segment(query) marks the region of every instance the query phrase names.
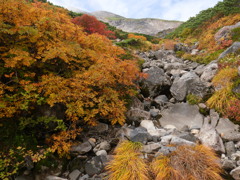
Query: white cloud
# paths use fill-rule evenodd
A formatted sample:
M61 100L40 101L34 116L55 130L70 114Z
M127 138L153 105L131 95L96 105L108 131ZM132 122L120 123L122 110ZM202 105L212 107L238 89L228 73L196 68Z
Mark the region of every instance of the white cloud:
M210 0L212 1L206 0L197 1L193 0L184 0L180 1L179 1L172 4L171 6L164 10L164 12L162 15L163 19L167 19L180 20L185 21L199 13L202 10L204 10L210 7L212 7L219 1L217 0Z
M180 20L185 21L191 17L194 16L202 10L212 7L220 0L137 0L139 1L133 0L75 0L48 0L55 4L60 5L66 7L72 7L84 10L90 11L104 10L130 18L141 18L150 17L171 20Z

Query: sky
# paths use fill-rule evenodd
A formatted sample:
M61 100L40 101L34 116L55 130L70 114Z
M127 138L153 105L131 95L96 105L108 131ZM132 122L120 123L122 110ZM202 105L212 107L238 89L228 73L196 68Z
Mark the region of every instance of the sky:
M107 11L123 16L127 18L156 18L168 20L174 20L185 21L194 16L201 11L214 6L219 0L47 0L56 5L59 5L69 9L78 9L89 12L98 11Z

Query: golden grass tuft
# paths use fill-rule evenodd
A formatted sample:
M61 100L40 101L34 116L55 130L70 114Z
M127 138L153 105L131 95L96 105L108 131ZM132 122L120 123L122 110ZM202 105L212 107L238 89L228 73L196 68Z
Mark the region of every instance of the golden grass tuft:
M142 146L142 144L137 142L124 141L119 144L119 145L115 150L116 155L115 155L113 160L108 164L106 168L109 174L108 179L109 180L149 180L149 173L147 164L145 163L144 159L140 158L140 154L139 150Z
M232 101L236 99L232 93L233 81L238 75L237 70L237 68L233 68L227 67L218 72L218 74L213 78L212 82L214 86L217 90L207 101L207 105L211 108L213 108L220 112L224 114L226 110L230 107Z
M167 156L159 156L151 163L151 168L153 172L156 177L156 180L222 180L220 174L222 171L218 162L219 160L214 152L210 149L202 145L198 145L196 146L179 146L176 151L173 152Z
M221 113L225 113L225 112L231 105L231 101L234 101L236 99L233 95L232 91L232 87L230 86L229 86L215 92L206 102L209 107L212 108L216 109L217 111Z
M214 78L213 77L212 84L216 87L220 87L220 88L229 86L232 82L232 80L238 76L238 72L237 68L226 67L226 68L220 70Z

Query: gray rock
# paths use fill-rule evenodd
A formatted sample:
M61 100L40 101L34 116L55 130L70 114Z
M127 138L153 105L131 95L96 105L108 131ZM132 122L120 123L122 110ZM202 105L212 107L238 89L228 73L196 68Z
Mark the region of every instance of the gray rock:
M240 151L237 151L237 152L231 155L231 160L235 161L239 161L240 159Z
M230 142L226 142L225 145L226 153L229 158L230 156L231 158L232 154L236 153L235 145L233 141L228 141Z
M232 45L219 55L218 59L224 58L227 54L233 53L238 51L240 48L240 42L234 42Z
M150 112L145 111L138 108L133 108L135 109L131 109L127 112L126 116L127 114L127 119L131 121L140 121L146 119L150 119Z
M191 53L191 55L197 55L199 51L198 49L193 49Z
M152 97L157 95L162 92L161 91L165 89L171 85L170 77L167 76L164 72L164 70L158 67L152 67L144 72L148 74L148 76L147 78L142 80L142 83L141 90L144 96L147 97L149 96Z
M145 101L143 102L144 106L144 110L149 111L151 109L151 105L152 103L151 99L147 99L149 98L143 100Z
M79 155L76 157L68 163L68 170L71 172L75 170L76 169L77 169L81 172L83 173L84 171L84 162L87 158L87 156L83 156Z
M81 172L80 171L76 169L77 170L72 171L69 175L69 180L78 180L79 175L80 177Z
M101 150L109 151L111 149L111 145L106 141L104 141L102 142L96 146L93 150L95 153Z
M191 142L196 143L197 142L197 138L192 134L191 134L188 132L176 132L172 134L182 139L184 139Z
M216 131L217 130L220 135L221 133L222 138L227 139L234 141L238 141L238 136L237 138L238 131L237 131L239 126L237 125L236 125L228 119L226 118L220 118L220 119L216 127ZM232 140L233 137L234 139L234 135L237 139ZM240 141L240 136L239 139Z
M152 139L151 135L148 133L146 129L142 127L140 127L133 129L126 128L122 129L126 132L123 133L126 138L127 136L127 139L135 142L140 142L144 144L145 144L149 141L148 140Z
M218 133L215 129L215 128L211 126L212 125L207 123L209 122L205 122L205 123L201 129L198 135L198 137L201 141L203 145L207 146L215 150L215 151L219 151L225 153L225 148L222 140Z
M155 102L161 105L162 104L167 103L169 100L166 95L160 95L155 98L154 99Z
M107 154L106 150L99 150L101 151L97 151L96 154L98 156L107 156Z
M170 69L170 74L173 76L181 76L186 73L189 72L184 70L178 69L172 69L171 71Z
M94 157L90 160L86 162L85 167L85 172L90 176L94 176L92 175L98 174L102 171L103 167L103 164L100 157L99 156L95 156L97 157Z
M192 129L190 133L194 135L198 135L200 131L199 129Z
M240 180L240 166L236 168L231 171L230 174L235 180Z
M198 96L203 97L207 94L208 90L208 89L207 85L200 81L200 78L193 72L190 72L186 73L180 78L175 79L170 89L170 91L174 98L179 101L183 101L187 95L187 94L191 94L190 93Z
M240 77L240 66L238 66L238 74Z
M165 125L164 128L164 129L171 130L177 129L174 125L168 124L169 125ZM184 126L183 125L183 127L184 127Z
M102 155L100 156L99 156L102 162L104 167L112 160L113 160L113 155Z
M154 57L155 55L156 59L162 59L165 55L164 51L163 50L159 50L154 52Z
M205 65L199 65L194 71L197 75L201 76L205 69Z
M134 96L134 97L131 98L131 103L130 107L134 109L136 108L137 109L144 110L144 105L138 98Z
M169 63L165 64L164 69L165 71L169 71L173 69L183 69L187 66L186 65L178 62L173 62L175 63Z
M165 146L170 144L171 140L173 136L174 135L168 135L161 137L161 144Z
M234 163L234 161L228 159L224 159L222 162L222 167L223 169L228 171L233 169L236 168L236 163Z
M197 145L195 143L184 139L180 138L176 136L173 136L170 142L170 144L179 145L191 145L189 146L193 145Z
M83 176L78 179L79 180L88 180L89 179L89 175L87 174Z
M162 118L159 119L161 126L172 125L176 127L176 128L180 130L183 126L187 125L190 129L197 126L197 127L201 128L203 123L203 116L199 113L199 109L197 105L190 105L187 103L178 103L167 109L162 112Z
M156 130L156 128L152 120L143 120L142 122L141 120L140 126L146 129L147 131L152 130Z
M207 108L206 104L202 103L200 103L198 104L199 108L206 109Z
M202 80L200 81L209 82L212 80L216 73L218 69L218 64L214 61L212 62L205 67L203 72L200 78Z
M211 109L210 112L211 125L214 127L216 127L218 123L219 118L219 114L213 109Z
M229 26L225 26L223 27L219 30L218 31L215 35L214 37L217 42L220 43L221 43L222 39L226 39L231 33L231 30L235 28L240 27L240 22L239 22L234 25Z
M159 149L161 148L159 147L163 146L159 143L151 143L153 144L144 145L141 150L141 152L146 153L151 153Z
M53 176L53 175L48 176L45 178L45 180L69 180L64 178L58 177L57 176ZM20 180L20 179L18 179L16 178L16 180ZM21 180L22 180L22 179Z
M87 141L78 145L75 145L71 147L70 152L77 152L79 154L85 154L90 151L92 150L92 145Z
M155 118L159 117L160 113L160 110L158 109L150 109L150 113L151 117Z
M155 157L159 156L160 155L167 155L172 152L176 150L176 147L166 146L161 146L161 147L158 152L159 153L156 153Z
M228 133L224 135L223 133L222 138L227 141L234 141L235 142L240 141L240 133L238 132L231 132L233 133Z

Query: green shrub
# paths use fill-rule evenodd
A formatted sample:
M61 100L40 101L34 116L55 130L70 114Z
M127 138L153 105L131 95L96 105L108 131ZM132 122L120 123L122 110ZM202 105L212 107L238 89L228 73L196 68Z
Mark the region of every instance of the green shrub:
M232 40L235 41L240 41L240 27L233 29L232 32Z
M202 98L193 94L188 94L187 96L187 100L189 104L193 105L198 104L202 101Z

